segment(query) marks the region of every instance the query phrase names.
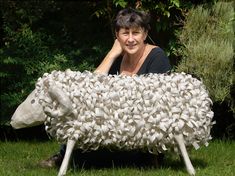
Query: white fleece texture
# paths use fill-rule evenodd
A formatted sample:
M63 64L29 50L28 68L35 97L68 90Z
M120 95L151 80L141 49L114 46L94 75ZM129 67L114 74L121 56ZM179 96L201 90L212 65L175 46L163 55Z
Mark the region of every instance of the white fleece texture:
M50 74L46 73L40 78L36 84L36 96L45 111L49 111L53 112L48 115L45 123L47 132L61 143L66 143L68 138L76 140L76 147L85 150L95 150L99 148L120 149L130 150L134 149L138 149L155 153L161 152L170 149L176 149L177 145L174 139L174 135L183 134L186 146L193 146L197 149L202 144L208 145L208 142L211 138L210 131L213 124L212 119L214 114L211 109L212 102L205 87L201 81L188 74L182 73L160 74L152 74L135 76L113 75L105 75L93 73L88 71L82 72L68 70L64 71L54 71ZM51 85L63 91L64 95L71 101L71 111L64 114L56 98L49 95L48 90Z

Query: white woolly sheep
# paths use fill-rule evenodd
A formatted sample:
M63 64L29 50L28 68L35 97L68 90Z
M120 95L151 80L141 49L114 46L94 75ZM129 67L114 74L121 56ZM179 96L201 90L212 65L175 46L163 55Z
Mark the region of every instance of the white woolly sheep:
M210 132L212 125L213 112L211 110L211 106L212 102L205 87L202 82L188 74L182 73L160 74L152 74L136 76L112 75L107 75L97 74L86 71L81 73L69 70L63 71L54 71L50 74L46 73L40 78L36 84L36 91L35 95L47 116L45 123L47 132L52 136L62 143L67 143L66 153L60 169L58 175L65 175L67 170L70 156L73 149L75 147L85 150L95 150L100 147L126 149L124 150L139 149L153 153L162 152L169 149L174 149L180 152L184 160L187 170L190 175L194 175L195 171L187 154L186 147L193 145L196 149L202 144L208 145L208 140L211 139Z

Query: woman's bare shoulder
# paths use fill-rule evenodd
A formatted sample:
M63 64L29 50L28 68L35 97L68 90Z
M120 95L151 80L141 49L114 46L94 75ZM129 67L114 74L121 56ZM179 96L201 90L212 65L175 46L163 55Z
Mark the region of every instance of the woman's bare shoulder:
M149 54L154 48L158 48L158 46L156 45L147 44L146 46L147 54Z

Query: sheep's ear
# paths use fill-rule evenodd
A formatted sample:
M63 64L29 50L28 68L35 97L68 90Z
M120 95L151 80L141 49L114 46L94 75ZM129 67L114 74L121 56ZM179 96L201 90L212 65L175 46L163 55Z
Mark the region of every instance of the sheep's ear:
M12 117L10 123L13 128L17 129L35 126L42 124L43 124L46 118L46 117L43 111L42 107L37 100L35 96L35 90L33 90L28 96L25 101L20 104L17 108Z

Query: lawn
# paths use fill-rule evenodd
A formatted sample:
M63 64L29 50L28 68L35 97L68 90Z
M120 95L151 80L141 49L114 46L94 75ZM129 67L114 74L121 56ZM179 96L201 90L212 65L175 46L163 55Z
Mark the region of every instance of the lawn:
M53 176L57 175L58 171L57 169L47 169L41 168L37 165L38 161L46 158L59 150L59 145L54 141L46 141L42 142L38 141L19 141L17 142L0 142L0 175L9 176ZM196 170L196 175L201 176L235 176L235 141L227 141L213 140L208 147L203 147L198 150L191 150L189 153L193 164ZM87 168L82 167L75 169L70 168L67 173L68 176L78 175L83 176L132 176L136 175L141 176L186 176L187 174L184 164L179 159L179 157L171 153L167 153L165 157L164 164L159 168L150 167L118 166L106 167L100 168L95 167Z

